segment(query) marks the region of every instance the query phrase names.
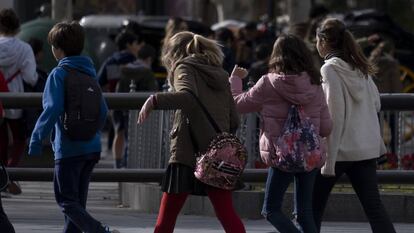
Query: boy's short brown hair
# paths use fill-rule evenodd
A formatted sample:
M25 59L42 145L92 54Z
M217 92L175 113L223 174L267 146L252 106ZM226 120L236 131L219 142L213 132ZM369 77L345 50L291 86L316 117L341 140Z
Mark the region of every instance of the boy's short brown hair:
M80 55L83 49L84 45L85 34L83 28L78 22L73 21L71 22L65 22L57 23L50 31L48 35L48 43L55 48L60 49L64 52L65 56L75 56Z
M0 12L0 33L3 33L9 35L18 33L20 27L20 23L19 19L16 14L12 9L2 9Z

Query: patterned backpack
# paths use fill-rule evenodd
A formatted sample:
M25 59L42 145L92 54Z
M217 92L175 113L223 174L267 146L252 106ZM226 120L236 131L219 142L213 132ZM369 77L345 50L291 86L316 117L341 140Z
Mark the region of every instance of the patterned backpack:
M231 134L223 132L214 137L205 153L198 157L194 174L196 178L202 182L215 187L227 190L235 189L237 182L245 167L247 160L247 154L245 149L237 137Z
M241 175L247 163L247 153L245 147L235 135L221 131L217 124L211 116L206 108L192 91L187 90L196 100L202 109L211 124L214 128L217 134L211 141L209 146L205 152L200 154L197 160L194 174L196 178L202 182L211 186L227 190L231 190L235 189L237 182Z
M322 167L326 159L326 152L324 142L325 142L316 131L314 126L311 122L309 117L306 116L302 106L291 105L288 115L281 134L277 139L275 146L275 152L270 159L270 166L279 168L280 170L288 172L308 172L316 168Z

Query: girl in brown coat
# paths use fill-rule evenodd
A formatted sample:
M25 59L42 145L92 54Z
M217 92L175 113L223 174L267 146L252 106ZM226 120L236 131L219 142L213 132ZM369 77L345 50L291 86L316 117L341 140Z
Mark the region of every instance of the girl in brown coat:
M241 233L245 232L243 224L233 208L231 191L214 188L198 181L194 176L195 154L206 150L211 139L215 135L215 131L207 119L196 101L187 90L192 91L200 99L223 132L234 132L237 128L239 121L229 86L228 75L222 68L223 55L216 42L190 32L180 32L168 40L163 48L162 59L169 75L169 82L172 88L172 92L155 94L148 98L141 109L138 119L138 123L142 123L148 116L152 109L176 109L171 137L170 160L162 184L163 194L157 222L154 233L168 233L173 232L177 216L189 194L207 194L213 205L217 216L227 233Z

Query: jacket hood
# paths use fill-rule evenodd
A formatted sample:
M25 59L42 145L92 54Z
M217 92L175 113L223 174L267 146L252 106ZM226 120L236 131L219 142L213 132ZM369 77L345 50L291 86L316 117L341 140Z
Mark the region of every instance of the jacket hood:
M341 59L337 57L333 57L325 61L325 65L331 65L340 78L340 81L345 84L347 90L350 94L353 99L358 102L363 98L364 94L365 82L364 75L359 69L355 69L348 64L348 63Z
M269 78L271 84L282 97L283 98L292 104L305 105L312 101L317 94L321 86L319 85L315 85L311 84L310 77L305 71L300 74L296 75L287 75L272 73L267 74Z
M24 59L20 56L27 54L25 52L26 46L30 48L31 51L31 49L29 45L25 43L21 43L18 38L10 37L0 37L0 66L2 67L6 67L11 66L23 60Z
M92 77L96 77L96 72L92 61L89 57L85 56L68 56L70 57L65 57L59 61L58 66L67 66L69 67L85 73L91 76Z
M192 67L199 73L201 78L205 81L210 88L217 90L222 90L228 87L229 83L228 79L229 75L222 67L213 66L208 63L205 57L199 56L188 56L178 63L180 64L184 64L188 65Z

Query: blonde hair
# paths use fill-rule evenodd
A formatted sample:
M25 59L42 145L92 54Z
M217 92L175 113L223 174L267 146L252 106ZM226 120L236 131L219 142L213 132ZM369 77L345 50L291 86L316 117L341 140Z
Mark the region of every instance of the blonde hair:
M185 31L176 34L168 40L162 50L161 58L163 65L167 68L168 73L172 73L174 70L176 65L185 58L191 56L195 56L204 58L209 65L220 67L222 66L224 56L218 44L215 40L208 39L200 35L191 32Z
M188 30L188 26L186 22L182 18L178 17L173 17L175 18L170 18L167 23L165 29L165 36L163 40L162 41L162 46L164 46L167 41L178 32L186 31Z

